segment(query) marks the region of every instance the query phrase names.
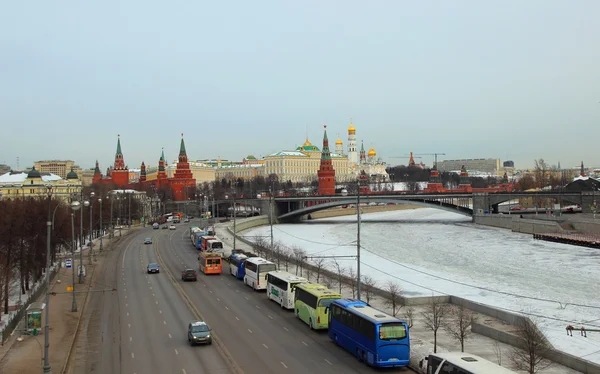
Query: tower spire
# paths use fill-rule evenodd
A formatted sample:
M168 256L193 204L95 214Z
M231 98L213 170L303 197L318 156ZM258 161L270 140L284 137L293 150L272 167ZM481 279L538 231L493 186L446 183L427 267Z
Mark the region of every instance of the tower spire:
M326 195L333 195L335 192L335 170L333 167L331 156L328 143L328 139L326 129L326 125L324 125L323 147L322 150L319 170L318 171L319 190L319 194Z
M122 154L120 140L120 134L118 134L118 141L117 145L116 156L123 156Z
M187 159L187 155L184 141L183 134L182 132L181 134L182 138L181 139L180 148L179 157L186 157Z

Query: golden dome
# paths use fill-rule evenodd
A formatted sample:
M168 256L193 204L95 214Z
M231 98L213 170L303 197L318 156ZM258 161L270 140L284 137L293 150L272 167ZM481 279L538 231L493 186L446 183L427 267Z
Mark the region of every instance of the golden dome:
M356 130L354 126L353 126L351 122L349 129L348 127L348 134L350 135L354 135Z
M309 146L313 146L312 145L311 141L310 143L307 136L305 143L304 142L303 147Z
M342 141L339 137L336 142L336 145L340 145L344 143Z
M368 156L371 157L377 156L376 155L376 151L372 148L371 147L368 153Z

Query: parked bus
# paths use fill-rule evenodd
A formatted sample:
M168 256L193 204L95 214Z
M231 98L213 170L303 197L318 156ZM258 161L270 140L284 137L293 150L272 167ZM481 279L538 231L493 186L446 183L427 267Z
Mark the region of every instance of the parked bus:
M245 273L245 262L247 258L258 257L254 254L240 249L234 249L228 259L230 271L230 274L234 276L240 280L244 279Z
M247 285L251 287L255 290L261 290L266 289L267 283L266 281L267 273L271 271L277 270L275 264L262 258L258 257L253 257L247 259L244 264L245 269L244 282Z
M410 351L409 330L406 322L379 310L371 307L365 302L354 299L340 299L332 302L329 308L329 335L330 339L368 365L378 367L404 367L408 365L410 360Z
M338 299L342 298L342 295L322 285L314 283L305 283L296 285L295 294L295 300L294 307L296 317L308 324L311 329L328 329L328 308L332 301Z
M492 362L475 355L464 352L449 352L445 353L437 353L431 354L420 362L419 366L423 367L424 362L426 366L426 374L442 374L446 373L473 374L516 374L516 372L500 366Z
M200 271L206 274L222 274L222 260L220 254L205 252L201 252L198 257L199 263L199 267Z
M299 277L288 272L282 271L272 271L267 274L267 296L280 304L282 308L290 309L294 309L294 297L296 285L303 283L308 283L307 278Z
M223 251L223 242L215 238L213 238L206 241L206 251L209 252L222 253Z

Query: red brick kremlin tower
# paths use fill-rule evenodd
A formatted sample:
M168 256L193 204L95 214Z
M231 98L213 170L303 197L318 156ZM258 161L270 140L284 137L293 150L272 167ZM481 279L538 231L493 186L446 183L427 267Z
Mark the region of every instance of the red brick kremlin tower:
M166 163L164 155L164 147L162 150L161 156L159 160L159 163L157 176L158 184L165 184L167 180L168 177L166 171Z
M332 162L331 156L328 144L328 140L326 130L326 126L324 126L324 134L322 151L321 155L320 166L318 172L318 191L320 195L331 195L335 194L335 171L333 167Z
M139 181L141 183L145 182L147 178L146 167L144 161L142 161L140 172L140 176Z
M123 155L121 149L120 138L120 134L118 136L117 150L115 156L114 166L111 172L111 176L112 182L118 186L129 185L129 171L125 165Z
M179 156L176 170L172 178L169 179L169 183L173 191L175 200L179 201L184 200L193 199L194 197L196 183L190 168L183 138L183 132L182 134ZM161 157L162 160L164 157Z

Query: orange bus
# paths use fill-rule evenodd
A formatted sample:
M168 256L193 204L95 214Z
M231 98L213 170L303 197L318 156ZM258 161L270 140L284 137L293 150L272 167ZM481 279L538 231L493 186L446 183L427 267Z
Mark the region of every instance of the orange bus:
M199 263L199 267L200 271L206 274L222 274L222 258L220 254L216 253L206 252L202 252L198 257Z

